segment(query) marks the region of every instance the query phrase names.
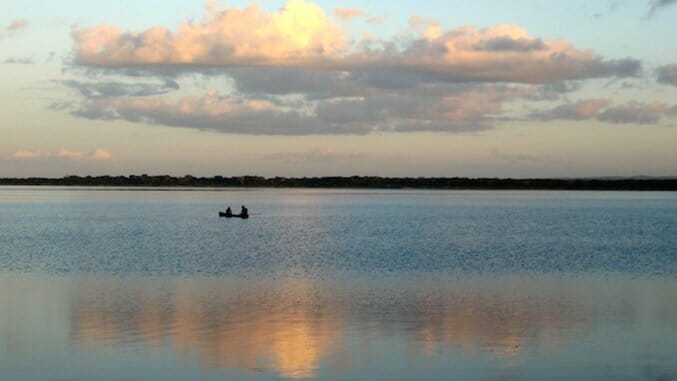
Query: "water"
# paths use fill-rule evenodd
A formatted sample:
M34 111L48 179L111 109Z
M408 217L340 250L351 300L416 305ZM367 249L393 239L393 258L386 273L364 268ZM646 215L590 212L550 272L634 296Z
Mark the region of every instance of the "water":
M677 193L591 192L486 192L315 190L142 190L0 187L0 380L118 380L275 379L434 380L520 380L677 379ZM217 218L226 203L249 206L250 220Z

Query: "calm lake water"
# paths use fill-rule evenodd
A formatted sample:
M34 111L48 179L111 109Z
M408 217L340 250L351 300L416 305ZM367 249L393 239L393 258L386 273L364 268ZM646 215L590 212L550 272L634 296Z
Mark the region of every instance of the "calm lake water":
M0 187L0 380L220 380L224 379L435 380L677 380L677 193L629 192L544 192L292 190L139 190L26 187ZM248 220L217 218L228 203L237 211L245 203L253 216Z

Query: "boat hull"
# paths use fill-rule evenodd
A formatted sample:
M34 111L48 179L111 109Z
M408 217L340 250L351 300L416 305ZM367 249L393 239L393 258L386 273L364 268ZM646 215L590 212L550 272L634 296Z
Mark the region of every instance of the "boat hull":
M219 212L219 217L231 218L235 218L248 219L249 217L249 215L234 214L228 215L224 212Z

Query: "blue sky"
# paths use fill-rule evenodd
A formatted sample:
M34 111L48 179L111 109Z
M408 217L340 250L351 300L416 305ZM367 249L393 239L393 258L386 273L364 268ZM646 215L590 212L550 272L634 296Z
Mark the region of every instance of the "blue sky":
M338 175L457 176L540 176L677 175L677 65L677 51L673 47L677 9L674 1L517 1L427 2L261 1L255 10L250 2L138 1L33 1L0 4L0 98L0 176L46 176L147 173L214 175L258 174L268 176Z

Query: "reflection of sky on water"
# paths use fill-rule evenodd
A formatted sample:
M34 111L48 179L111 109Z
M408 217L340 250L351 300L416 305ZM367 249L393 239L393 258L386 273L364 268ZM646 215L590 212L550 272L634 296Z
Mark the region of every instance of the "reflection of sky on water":
M0 319L0 365L30 380L50 379L55 373L65 379L82 379L105 360L108 369L126 368L127 355L139 359L127 370L131 376L156 378L155 365L178 379L215 376L298 379L316 377L324 378L375 379L390 376L400 380L423 374L430 379L446 379L442 375L484 380L499 375L513 379L541 379L552 371L575 378L674 376L677 369L670 358L676 352L677 332L676 281L656 279L630 279L621 277L499 278L475 277L451 281L382 279L320 282L302 279L256 280L245 278L158 278L148 279L85 277L54 277L8 274L0 276L0 294L4 310ZM38 361L43 367L31 366Z

